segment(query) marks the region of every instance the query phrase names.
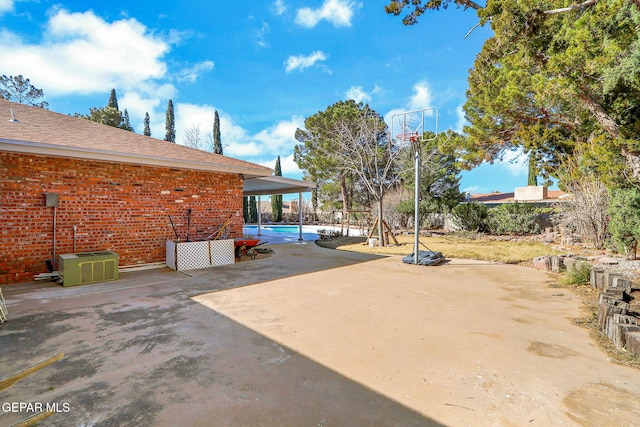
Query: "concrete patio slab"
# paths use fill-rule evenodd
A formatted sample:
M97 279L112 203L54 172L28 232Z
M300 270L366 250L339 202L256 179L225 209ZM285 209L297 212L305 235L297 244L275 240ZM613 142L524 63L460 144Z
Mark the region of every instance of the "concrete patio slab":
M548 287L551 275L523 267L456 260L438 267L421 267L402 264L399 257L382 258L317 248L314 244L277 245L273 256L216 268L179 273L167 269L124 273L118 281L67 289L47 282L3 287L10 314L8 323L0 329L0 377L62 350L64 359L30 376L0 393L0 404L16 402L68 403L69 410L55 414L40 425L81 426L183 426L320 426L343 425L399 426L530 425L632 425L639 415L640 372L610 363L583 330L571 322L579 313L579 300L567 290ZM5 411L0 406L0 426L9 425L30 414Z

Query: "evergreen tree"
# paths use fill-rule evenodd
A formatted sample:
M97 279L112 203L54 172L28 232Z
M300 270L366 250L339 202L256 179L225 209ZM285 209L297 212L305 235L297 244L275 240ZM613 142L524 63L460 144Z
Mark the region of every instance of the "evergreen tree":
M215 114L213 129L214 149L214 153L222 155L223 151L221 140L220 129L220 123L218 111L216 109Z
M277 222L282 222L282 208L283 200L282 202L283 195L273 195L271 199L272 207L272 221ZM280 155L278 156L276 162L274 172L274 176L282 176Z
M114 127L120 127L123 122L123 117L121 112L111 107L106 106L101 108L94 107L90 108L90 111L88 115L76 114L75 117L79 117L109 126Z
M143 134L146 136L151 136L150 123L150 117L147 111L145 114L144 125L144 129Z
M166 113L166 125L165 123L166 133L165 140L171 142L175 143L175 118L173 104L171 98L168 102L168 107Z
M115 89L112 89L110 95L109 101L107 106L116 110L119 110L116 93Z
M249 223L249 208L248 197L246 196L244 197L243 198L243 215L244 221L245 223Z
M20 103L34 106L42 108L46 108L48 106L48 102L39 100L44 96L43 90L36 88L30 83L30 79L26 78L26 80L22 75L14 76L1 75L0 78L0 99L4 99Z
M128 116L128 112L125 108L122 118L123 117L121 125L119 127L124 130L130 131L135 133L135 132L133 128L130 124L129 115Z
M538 185L537 178L537 173L535 161L534 157L531 154L529 158L528 179L528 186L536 186Z
M249 199L249 208L250 222L253 223L257 223L258 221L258 212L256 200L255 196L250 196Z

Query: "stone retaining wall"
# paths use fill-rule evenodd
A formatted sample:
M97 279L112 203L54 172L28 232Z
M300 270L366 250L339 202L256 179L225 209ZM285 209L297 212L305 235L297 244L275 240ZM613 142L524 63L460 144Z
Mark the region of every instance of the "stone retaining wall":
M640 353L640 287L631 279L620 273L601 268L591 268L590 283L599 293L597 320L600 332L611 340L617 348L626 350L631 353ZM533 266L538 269L558 273L564 270L569 271L582 263L590 262L572 257L556 256L542 256L533 259Z

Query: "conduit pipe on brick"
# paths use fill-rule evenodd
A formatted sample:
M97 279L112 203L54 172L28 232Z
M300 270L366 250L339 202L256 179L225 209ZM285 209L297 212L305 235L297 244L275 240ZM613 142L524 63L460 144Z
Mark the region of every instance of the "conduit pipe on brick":
M57 210L57 206L53 206L53 215L54 213L53 220L53 261L54 271L57 271L56 247L56 228Z

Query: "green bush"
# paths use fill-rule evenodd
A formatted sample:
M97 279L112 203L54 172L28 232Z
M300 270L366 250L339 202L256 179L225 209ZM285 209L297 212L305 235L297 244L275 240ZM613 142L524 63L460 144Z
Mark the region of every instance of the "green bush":
M485 204L474 202L462 203L454 207L452 211L453 219L457 226L466 231L479 232L483 232L487 230L488 209Z
M539 227L535 220L538 214L536 207L531 203L511 203L503 204L489 211L489 225L490 231L494 234L514 234L519 235L540 233Z
M638 240L640 240L640 191L635 188L630 189L618 189L614 191L610 201L609 210L610 215L609 228L612 235L612 240L620 250L626 254L627 258L631 259L635 259Z

